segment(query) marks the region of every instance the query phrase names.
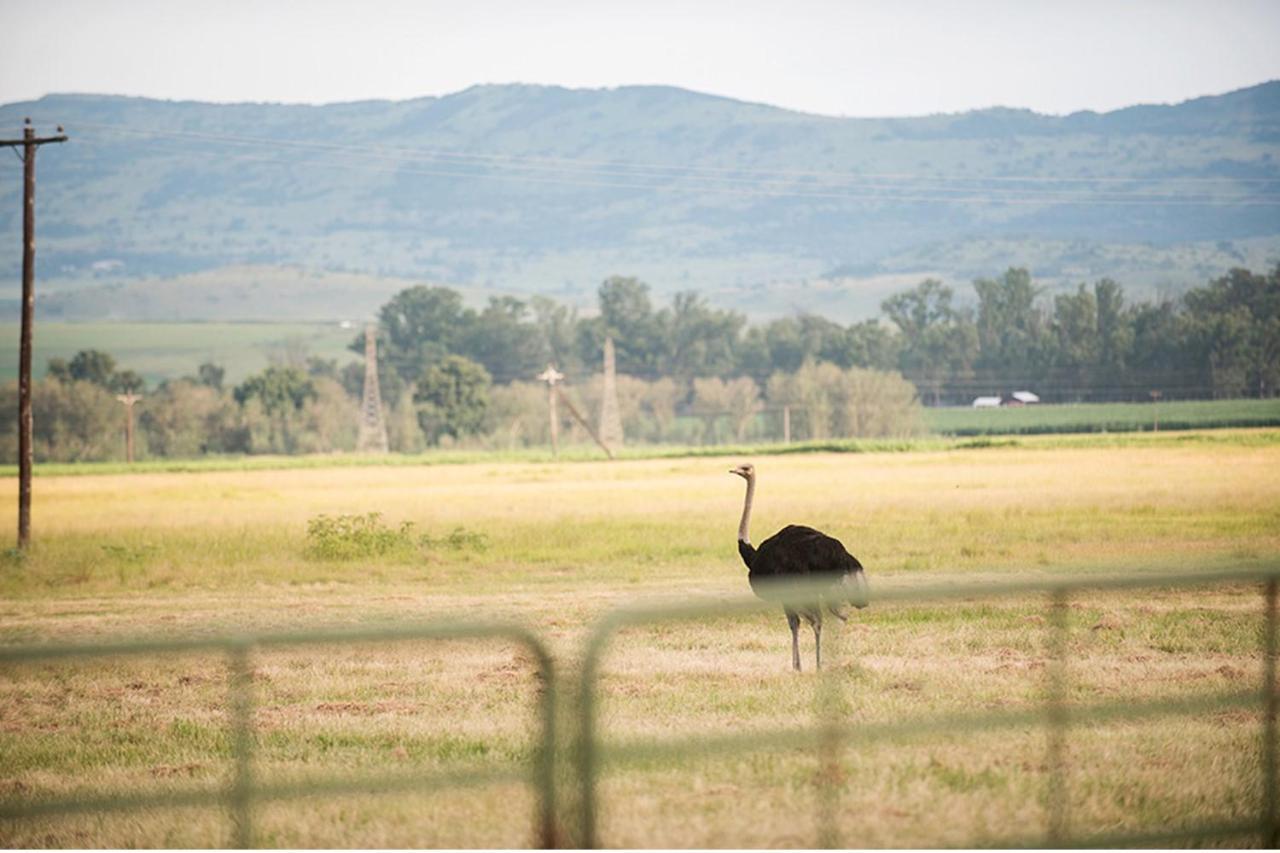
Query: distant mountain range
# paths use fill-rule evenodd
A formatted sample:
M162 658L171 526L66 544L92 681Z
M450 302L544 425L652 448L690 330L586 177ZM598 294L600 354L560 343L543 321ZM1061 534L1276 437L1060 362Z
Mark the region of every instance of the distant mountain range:
M1280 260L1280 81L1178 104L1055 117L1004 108L918 118L862 119L815 116L667 87L579 90L527 85L480 86L443 97L312 106L175 102L109 96L59 95L0 107L0 135L11 136L28 115L44 130L62 123L72 141L39 152L38 252L42 310L63 318L236 319L365 316L389 288L369 281L431 281L483 292L541 293L588 306L600 281L611 274L638 275L660 295L689 288L757 317L808 309L850 319L875 313L882 296L930 275L959 283L1018 264L1053 288L1110 275L1136 295L1178 291L1237 265L1260 267ZM15 305L20 253L20 166L9 156L0 167L0 273L16 284L5 300ZM303 280L304 274L257 275L253 269L282 267L331 273L324 297L309 304L305 287L258 301L241 278Z

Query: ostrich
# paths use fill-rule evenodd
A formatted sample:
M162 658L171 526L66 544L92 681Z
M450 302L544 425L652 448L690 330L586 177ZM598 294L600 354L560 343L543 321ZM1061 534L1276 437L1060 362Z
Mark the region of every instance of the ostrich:
M801 616L812 626L815 637L815 664L821 668L821 635L823 606L844 622L848 619L840 604L848 602L859 608L867 605L867 584L862 564L848 552L840 541L807 526L788 525L755 548L750 543L748 530L755 485L755 468L749 463L730 469L730 473L743 477L747 482L744 506L738 532L738 550L749 570L749 583L757 596L770 601L771 583L781 580L831 582L813 606L783 605L792 636L792 663L796 672L801 670L798 639L798 632Z

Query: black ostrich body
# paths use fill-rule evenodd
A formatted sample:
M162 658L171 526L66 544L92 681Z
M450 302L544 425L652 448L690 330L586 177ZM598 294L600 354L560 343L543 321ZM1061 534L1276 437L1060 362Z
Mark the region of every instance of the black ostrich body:
M756 595L765 600L777 600L786 593L786 581L814 584L819 588L818 600L810 606L783 605L792 634L793 668L801 670L798 646L798 627L802 618L812 626L815 637L815 658L817 666L821 666L821 636L823 608L843 621L848 617L843 605L851 603L858 607L865 607L867 589L863 566L838 540L810 527L799 525L788 525L755 548L749 543L748 528L755 482L753 465L743 465L731 471L747 480L748 485L738 540L739 552L748 569L749 584Z
M857 559L848 552L840 541L810 527L799 525L789 525L764 541L757 550L746 542L739 542L739 550L749 570L748 579L753 591L762 598L769 599L770 582L778 580L817 580L829 579L833 586L842 583L846 575L864 571L863 567Z

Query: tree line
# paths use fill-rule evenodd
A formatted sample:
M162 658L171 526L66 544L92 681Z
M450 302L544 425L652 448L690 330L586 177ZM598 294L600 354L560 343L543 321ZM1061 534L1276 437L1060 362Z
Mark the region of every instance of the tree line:
M776 373L762 386L750 378L697 377L686 387L669 378L649 380L619 374L615 386L628 442L700 444L846 436L910 436L924 432L916 390L897 374L808 362L793 374ZM214 364L202 364L195 374L162 383L136 405L139 458L190 458L214 454L291 454L353 451L356 447L361 386L349 384L356 371L338 369L335 361L309 358L302 363L275 363L234 386L223 386L223 369ZM484 369L460 356L448 355L383 405L391 450L414 453L433 447L461 446L494 450L549 446L547 386L537 382L491 383ZM51 373L33 386L34 452L38 462L122 460L124 409L116 399L122 376L110 354L89 350L77 354L72 363L98 365L94 372ZM16 460L16 382L0 387L0 454ZM599 373L563 388L572 404L594 419L603 403L603 379ZM558 429L563 443L588 445L586 430L560 406Z
M1108 279L1048 298L1023 269L975 282L973 304L959 306L953 289L932 279L884 300L881 318L845 325L807 314L750 326L741 313L715 308L695 292L678 293L666 306L655 309L647 283L613 276L599 287L599 312L587 317L546 297L496 297L477 310L447 287L413 286L395 295L379 310L379 375L391 446L402 453L461 442L490 448L544 445L549 441L546 387L533 378L550 362L569 375L567 392L581 411L598 414L602 397L600 359L605 338L615 340L619 404L629 440L704 443L768 439L908 435L922 431L919 403L968 403L974 396L1032 388L1046 401L1148 399L1152 390L1171 398L1275 396L1280 373L1280 268L1263 274L1237 269L1175 300L1127 305L1120 285ZM137 406L143 456L178 457L223 454L328 452L355 449L364 364L318 359L293 351L235 386L226 386L220 365L202 364L193 375L162 383ZM100 351L86 350L68 360L52 359L33 392L36 459L73 461L121 457L122 410L114 395L145 390L142 378ZM0 453L16 460L16 382L0 388ZM561 431L569 442L588 440L580 426L562 411ZM363 333L350 346L363 355Z
M446 287L413 287L398 294L381 308L379 332L383 387L394 394L452 355L473 363L499 384L534 377L549 361L573 377L597 371L605 336L615 340L618 372L648 380L667 378L690 388L694 378L750 378L762 385L776 372L793 373L807 363L898 372L914 383L926 404L965 404L975 396L1033 389L1047 402L1146 400L1154 390L1166 398L1272 397L1280 390L1280 265L1262 274L1239 268L1175 299L1129 304L1119 283L1107 278L1050 296L1025 269L1011 268L999 277L974 280L972 299L961 305L953 288L930 279L883 300L881 317L846 325L810 313L751 326L740 312L715 308L696 292L677 292L666 307L654 308L649 285L634 278L612 277L598 288L598 315L588 316L548 298L494 297L480 311L466 307L458 293ZM363 335L351 347L363 352Z

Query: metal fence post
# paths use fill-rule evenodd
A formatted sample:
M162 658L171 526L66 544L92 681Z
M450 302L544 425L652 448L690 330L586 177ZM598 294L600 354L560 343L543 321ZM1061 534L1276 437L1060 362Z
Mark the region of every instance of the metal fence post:
M250 643L244 640L235 640L228 646L230 731L234 770L227 796L234 823L233 846L240 849L253 847L253 835L251 821L252 781L251 762L253 747L252 718L252 674L249 658Z
M1263 699L1265 711L1264 716L1262 753L1263 789L1263 847L1275 849L1280 843L1280 823L1277 812L1277 696L1276 687L1277 633L1277 578L1271 577L1265 585L1265 620L1263 642L1264 662Z
M555 782L555 761L556 741L555 706L557 702L556 677L552 658L539 641L530 634L525 641L537 658L539 678L542 682L539 699L542 722L541 740L535 757L533 771L533 783L538 792L538 804L539 844L544 849L553 849L560 846L560 834L557 829Z
M597 768L595 720L596 708L595 692L600 658L609 635L614 630L616 619L608 615L597 626L589 638L585 649L580 677L578 704L578 722L579 734L574 748L579 780L579 832L578 847L585 849L597 848L596 827L596 782Z
M1047 781L1046 785L1047 843L1048 847L1061 847L1067 839L1069 828L1065 758L1068 717L1066 706L1066 661L1068 632L1068 591L1062 586L1052 591L1050 600L1047 679Z

